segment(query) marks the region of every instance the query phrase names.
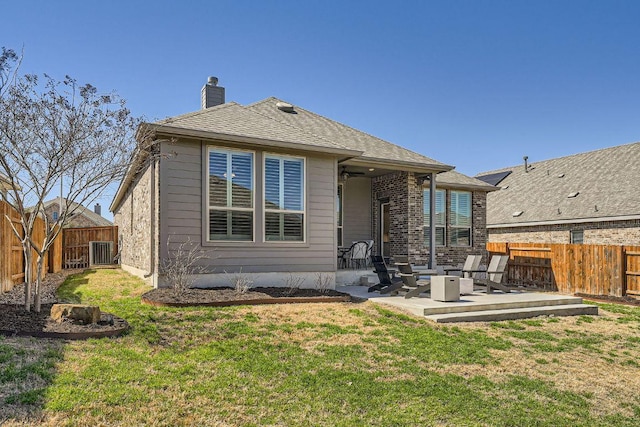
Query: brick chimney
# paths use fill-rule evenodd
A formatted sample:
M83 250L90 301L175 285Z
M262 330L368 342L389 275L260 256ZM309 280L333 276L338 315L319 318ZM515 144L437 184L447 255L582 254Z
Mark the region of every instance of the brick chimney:
M204 85L201 92L201 103L202 109L204 109L223 104L225 103L225 88L218 86L218 77L209 77L207 84Z
M94 212L99 215L101 216L101 206L98 202L97 204L95 204L94 208Z

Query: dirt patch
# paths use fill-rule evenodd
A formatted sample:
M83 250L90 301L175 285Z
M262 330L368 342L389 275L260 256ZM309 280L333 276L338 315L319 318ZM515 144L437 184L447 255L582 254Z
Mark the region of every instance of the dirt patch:
M224 288L190 289L179 292L172 288L162 288L154 289L142 295L142 302L150 305L167 306L222 306L291 303L330 302L350 301L350 295L333 290L296 289L273 287L263 287L255 288L243 293L238 292L234 289L226 287Z

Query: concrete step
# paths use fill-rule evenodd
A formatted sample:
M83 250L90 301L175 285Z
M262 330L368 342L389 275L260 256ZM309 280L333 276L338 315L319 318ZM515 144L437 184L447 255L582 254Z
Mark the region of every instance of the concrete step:
M512 296L512 294L500 294L491 295L487 295L486 299L493 299L489 302L481 303L465 301L465 296L461 296L460 302L452 302L432 307L428 307L424 309L424 316L454 313L473 312L479 311L500 310L517 309L563 305L582 304L582 298L570 296L563 296L541 299L539 294L520 294L516 299L510 300L503 300Z
M538 306L515 308L491 309L477 311L455 312L440 314L427 315L426 318L437 323L471 322L480 321L495 321L521 319L542 316L564 316L587 315L598 315L598 306L577 303L572 304Z

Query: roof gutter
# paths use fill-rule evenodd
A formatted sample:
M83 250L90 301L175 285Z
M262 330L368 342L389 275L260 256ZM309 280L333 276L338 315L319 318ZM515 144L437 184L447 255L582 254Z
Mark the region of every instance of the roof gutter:
M548 221L534 221L518 223L488 224L487 223L487 228L495 229L496 228L511 228L532 226L551 225L576 224L580 223L601 222L617 221L636 220L640 220L640 215L627 215L625 216L599 217L583 218Z
M189 137L193 137L199 139L216 140L261 146L274 147L299 150L309 152L347 156L360 156L364 152L357 150L353 150L345 148L322 147L303 144L288 141L264 139L239 135L196 130L170 126L164 125L150 124L150 129L152 129L158 134L164 134L172 136Z
M362 155L361 157L350 159L348 164L355 166L359 165L383 168L389 168L401 166L403 170L411 172L424 173L437 173L449 171L454 169L454 166L447 165L439 163L435 164L416 162L392 160L366 157Z

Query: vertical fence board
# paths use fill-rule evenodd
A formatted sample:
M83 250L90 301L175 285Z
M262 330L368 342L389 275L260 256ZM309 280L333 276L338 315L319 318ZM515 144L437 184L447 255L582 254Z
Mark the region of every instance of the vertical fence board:
M498 242L487 243L487 250L492 253L503 253L509 255L509 263L507 271L508 282L512 284L530 285L567 294L580 293L595 295L607 295L620 297L628 294L640 296L640 246L591 245L575 244L506 243Z
M24 255L20 239L15 234L12 228L12 223L22 236L22 226L18 213L6 202L0 200L0 292L10 291L17 284L23 283L25 279ZM45 256L42 275L43 279L47 272L58 272L62 269L63 239L61 232ZM40 244L45 236L45 221L41 218L36 218L34 225L33 238L36 244ZM32 267L35 274L37 266L37 258L34 251Z
M84 268L89 267L89 242L94 241L108 241L113 242L112 248L111 259L115 257L118 245L117 240L117 226L110 226L106 227L72 228L63 230L63 235L62 264L63 268Z
M624 246L625 262L624 266L621 267L621 275L626 276L626 292L630 295L640 296L640 246Z

